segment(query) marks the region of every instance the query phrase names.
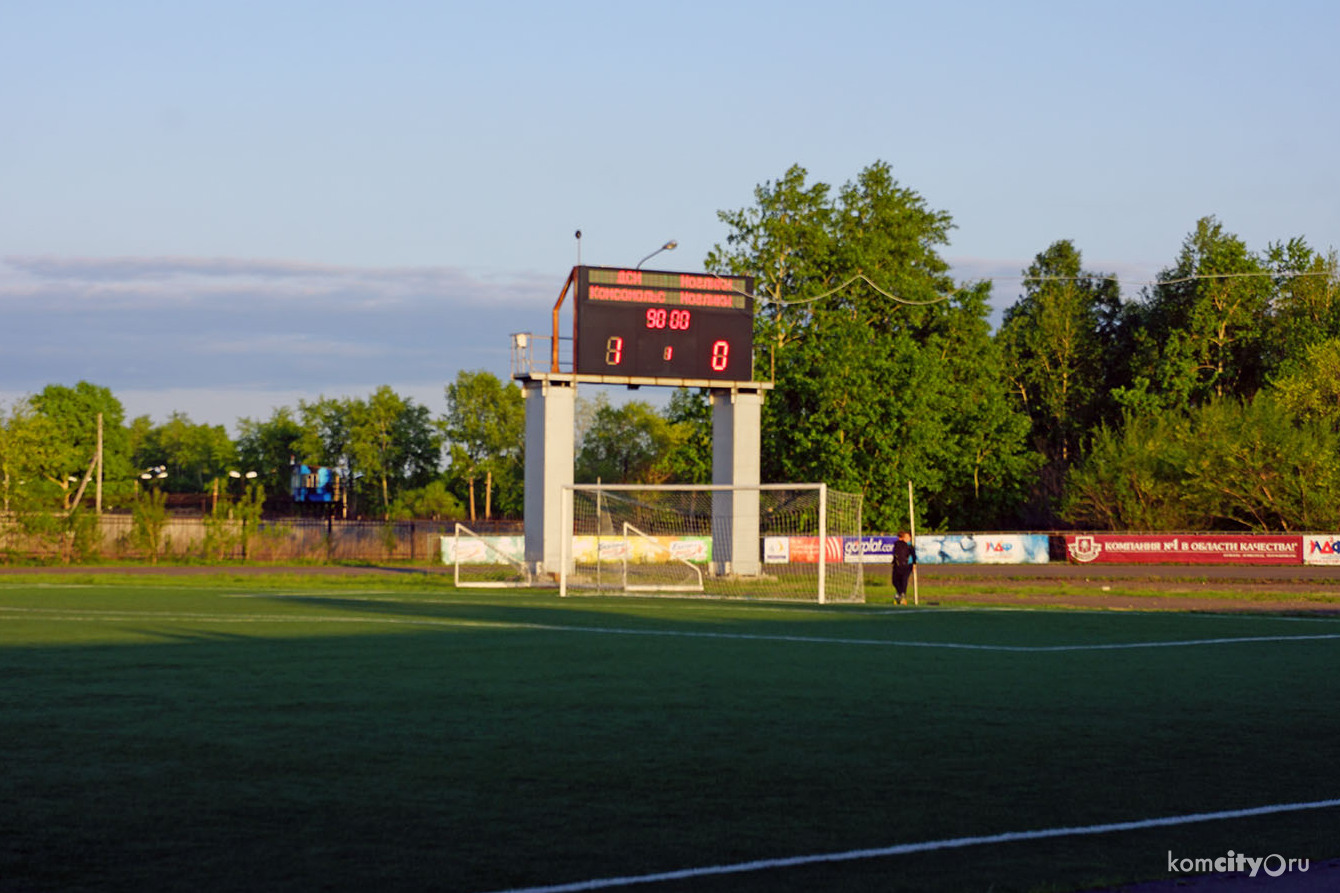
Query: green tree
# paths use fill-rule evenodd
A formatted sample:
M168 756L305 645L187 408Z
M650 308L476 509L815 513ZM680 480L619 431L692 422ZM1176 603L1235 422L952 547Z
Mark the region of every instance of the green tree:
M56 421L37 412L29 397L14 403L0 418L0 485L3 489L2 509L6 512L26 512L49 509L64 505L68 493L67 470L72 464L69 447L63 441L63 432Z
M238 465L237 449L223 425L194 424L186 413L172 412L163 425L153 426L147 416L134 419L129 428L132 467L137 470L164 465L168 475L163 481L163 488L169 492L182 493L201 493L209 490L213 482Z
M1272 375L1287 363L1296 362L1316 343L1340 338L1340 263L1334 250L1324 257L1312 250L1302 238L1268 245L1265 262L1272 275L1271 324L1267 347L1266 366Z
M1038 482L1039 521L1047 523L1060 497L1065 474L1080 453L1085 436L1100 422L1114 415L1110 392L1121 367L1116 340L1121 310L1119 287L1113 278L1083 271L1082 255L1069 240L1056 241L1025 270L1024 293L1006 312L996 338L1002 349L1003 371L1010 389L1031 419L1032 443L1046 460Z
M953 224L948 214L930 209L919 195L896 182L888 165L877 161L837 192L822 184L807 185L805 170L793 166L781 180L757 188L755 208L718 214L732 232L708 257L709 269L753 276L763 305L756 314L756 340L764 357L756 371L776 384L764 403L763 474L768 481L822 481L838 489L865 493L867 526L889 529L906 524L906 482L913 480L931 517L960 524L1001 523L1021 500L1032 458L1026 446L1027 419L1010 405L1000 380L999 354L986 321L988 287L956 288L939 253Z
M398 520L410 520L417 519L440 520L463 518L465 510L459 499L449 491L444 480L435 480L423 487L404 491L393 505L392 516Z
M443 429L448 445L452 474L465 482L468 493L469 516L472 521L476 519L476 483L483 479L485 518L492 515L494 486L501 484L508 508L516 509L521 503L520 486L524 460L525 410L521 389L513 383L505 384L489 371L461 371L446 389L447 412L443 422Z
M1300 358L1287 362L1274 382L1274 389L1283 405L1297 417L1321 422L1340 432L1340 336L1308 345Z
M1102 425L1094 432L1087 454L1068 473L1061 514L1066 521L1081 528L1130 531L1194 530L1206 528L1211 518L1186 499L1182 486L1183 470L1186 466L1190 423L1185 413L1158 409L1142 415L1126 414L1120 425Z
M663 476L668 483L707 484L712 482L713 443L712 410L704 390L690 391L685 388L677 388L672 394L664 416L669 426L669 443L659 462L660 472L655 476Z
M356 403L351 414L350 447L351 467L357 469L367 482L373 483L383 518L389 518L392 501L402 490L425 485L437 474L441 443L427 408L395 393L389 386L382 385L367 400Z
M1252 399L1224 398L1181 412L1159 411L1140 416L1128 414L1120 428L1100 428L1085 459L1073 469L1067 481L1065 516L1075 525L1103 529L1165 531L1212 529L1266 531L1297 531L1340 527L1340 472L1334 460L1340 453L1340 432L1323 422L1298 418L1271 392L1263 392Z
M260 484L266 492L287 493L291 484L291 465L304 459L303 447L311 443L312 433L297 420L292 409L288 407L276 407L268 420L259 421L248 418L240 418L237 423L238 435L236 443L239 471L258 471Z
M53 383L29 399L34 411L52 422L52 442L46 446L43 476L64 493L64 505L68 508L80 482L90 467L97 450L98 434L98 416L102 416L104 480L108 483L105 495L109 502L127 498L134 492L133 481L138 472L130 464L128 432L124 426L125 417L122 405L109 389L80 380L73 388Z
M673 441L670 423L645 401L630 401L619 407L603 406L597 410L594 421L586 434L576 459L575 480L581 483L636 483L659 484L668 482L662 462Z
M1264 383L1268 370L1266 344L1272 285L1262 260L1252 253L1240 238L1225 231L1223 225L1211 216L1199 220L1194 231L1186 237L1175 265L1161 272L1156 283L1135 306L1130 324L1137 327L1135 373L1146 378L1165 407L1182 407L1202 404L1217 396L1251 397Z

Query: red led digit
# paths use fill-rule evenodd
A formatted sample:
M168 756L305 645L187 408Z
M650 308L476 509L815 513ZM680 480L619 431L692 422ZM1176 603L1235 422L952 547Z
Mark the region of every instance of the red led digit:
M606 364L612 366L616 366L622 361L623 345L623 338L620 336L612 336L607 339L605 357Z
M710 362L712 370L719 372L727 370L729 356L729 343L723 339L713 342Z
M669 326L671 329L684 331L689 329L690 321L690 311L681 309L670 311L669 316Z
M650 329L662 329L666 327L667 319L667 311L663 308L648 308L646 312L646 327Z

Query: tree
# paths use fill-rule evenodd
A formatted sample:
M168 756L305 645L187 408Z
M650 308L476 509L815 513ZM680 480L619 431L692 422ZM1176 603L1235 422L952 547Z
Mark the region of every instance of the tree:
M636 483L659 484L668 482L662 462L673 441L671 425L644 401L631 401L619 407L603 406L597 410L594 421L587 432L576 460L575 481L582 483Z
M103 472L107 487L106 496L111 499L127 498L135 491L132 482L138 473L130 464L128 435L124 425L124 410L119 400L106 388L81 380L73 388L53 383L29 399L34 411L52 422L51 432L52 441L45 446L44 453L46 457L43 475L49 482L64 491L66 509L97 452L98 435L98 416L102 417L103 447Z
M1272 243L1267 250L1265 263L1273 275L1270 336L1266 341L1267 355L1265 364L1272 377L1289 364L1295 365L1318 343L1340 339L1340 263L1334 250L1325 256L1316 253L1300 238L1283 243Z
M444 481L435 480L423 487L405 491L393 504L392 516L400 520L420 519L439 520L461 518L464 513L464 508L458 498L448 490Z
M1251 530L1256 532L1331 529L1340 525L1340 473L1334 458L1340 451L1340 432L1323 422L1299 419L1268 390L1247 401L1225 397L1182 412L1157 411L1143 416L1127 414L1120 429L1100 428L1085 459L1072 470L1067 482L1065 517L1077 525L1103 529L1169 531L1205 529Z
M1066 472L1079 455L1085 435L1101 421L1113 418L1110 389L1118 380L1120 366L1116 338L1121 312L1119 287L1113 278L1083 271L1081 254L1068 239L1053 243L1025 272L1024 294L1006 312L996 338L1003 351L1003 371L1010 390L1031 419L1032 443L1045 459L1037 495L1044 523L1050 519L1050 509L1059 499Z
M1008 517L1021 498L1031 457L1024 443L1028 421L1009 404L999 382L998 350L990 338L986 286L956 289L939 251L953 225L948 213L932 210L916 192L897 184L888 165L877 161L832 197L824 184L807 185L805 170L793 166L781 180L757 188L755 208L718 214L733 231L707 258L710 269L754 276L762 305L756 315L756 340L764 356L756 371L776 384L764 404L763 473L768 481L822 481L838 489L865 493L867 524L888 529L907 524L905 486L913 479L932 518L964 524Z
M396 394L389 386L382 385L367 400L356 403L351 414L350 453L353 463L369 481L376 483L383 518L390 518L392 499L404 489L423 486L437 474L441 443L432 423L428 409Z
M712 480L713 445L712 408L703 389L693 392L685 388L678 388L672 393L665 415L669 428L669 444L659 462L660 475L670 483L695 484L708 484Z
M1137 305L1131 322L1139 328L1135 372L1146 377L1166 407L1198 406L1217 396L1251 397L1265 383L1267 322L1272 286L1261 260L1249 251L1241 239L1225 231L1223 225L1212 216L1199 220L1194 231L1186 237L1175 265L1159 274L1158 281Z
M50 509L63 504L69 487L61 485L67 476L65 469L70 465L69 450L62 440L62 430L56 421L37 412L29 397L14 403L0 419L0 487L3 491L0 507L5 513Z
M154 427L147 416L135 418L129 428L132 466L135 470L164 465L168 476L163 481L163 487L167 492L200 493L207 491L212 483L238 465L237 448L229 437L224 426L192 423L188 415L174 411L164 424Z
M291 466L303 456L302 450L304 443L310 442L311 432L300 425L290 407L278 407L273 410L270 419L261 422L242 417L237 424L239 435L236 443L238 463L246 471L258 471L261 484L267 492L285 493L290 489Z
M1274 389L1283 405L1297 417L1307 420L1315 420L1329 425L1335 430L1340 431L1340 336L1306 346L1303 357L1286 363L1274 383Z
M525 411L522 391L514 384L505 384L493 374L482 370L472 372L461 370L454 382L446 387L447 412L443 424L443 431L448 442L452 472L466 482L471 521L476 519L475 484L482 477L484 481L485 518L491 516L493 486L500 481L507 481L509 491L514 488L521 475L524 458Z

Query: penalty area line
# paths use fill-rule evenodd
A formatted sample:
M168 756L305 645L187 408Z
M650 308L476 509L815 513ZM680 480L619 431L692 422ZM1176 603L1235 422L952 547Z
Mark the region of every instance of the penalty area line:
M1340 807L1340 798L1316 801L1271 805L1267 806L1084 826L1076 826L937 840L842 852L768 859L631 876L614 877L559 884L508 889L497 893L578 893L644 884L744 873L825 863L846 862L976 846L1077 836L1088 836L1318 809Z

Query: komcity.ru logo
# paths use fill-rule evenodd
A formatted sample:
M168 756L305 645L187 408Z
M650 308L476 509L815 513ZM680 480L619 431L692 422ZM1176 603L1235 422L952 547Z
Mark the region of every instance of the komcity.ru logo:
M1310 859L1286 858L1275 853L1264 857L1251 857L1229 850L1226 856L1214 858L1177 858L1168 850L1168 871L1172 873L1195 874L1247 872L1249 877L1256 877L1259 871L1271 877L1279 877L1287 872L1307 872L1310 867Z

